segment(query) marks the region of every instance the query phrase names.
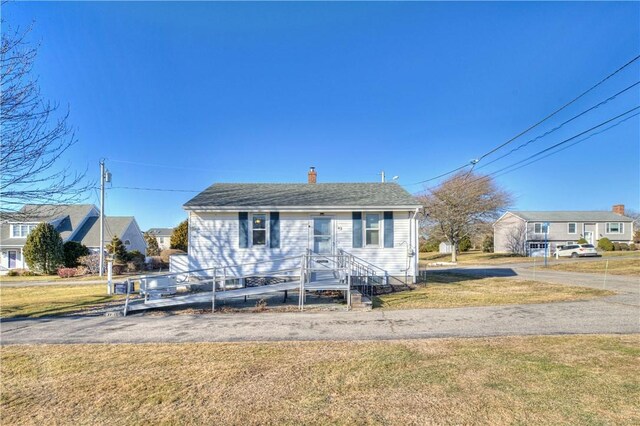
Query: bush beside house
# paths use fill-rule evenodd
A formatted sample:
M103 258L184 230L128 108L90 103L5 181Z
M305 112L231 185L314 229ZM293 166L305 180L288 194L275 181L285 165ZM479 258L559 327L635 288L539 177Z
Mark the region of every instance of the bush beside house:
M55 273L60 266L64 264L64 252L63 241L60 235L51 224L43 222L35 227L28 235L23 250L24 258L30 270L38 273L49 274Z
M87 247L82 244L78 242L72 241L68 241L63 245L64 255L64 266L68 268L75 268L79 265L78 259L83 256L89 255L90 251Z
M614 245L611 241L611 240L605 237L598 240L598 248L603 250L606 251L613 251L614 249Z

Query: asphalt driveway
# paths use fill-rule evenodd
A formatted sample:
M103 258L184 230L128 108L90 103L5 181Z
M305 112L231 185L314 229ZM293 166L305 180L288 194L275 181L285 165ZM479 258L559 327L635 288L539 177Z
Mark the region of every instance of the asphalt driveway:
M2 320L0 335L2 344L83 343L209 342L232 341L407 339L421 338L504 336L509 335L622 333L640 333L640 279L631 277L608 276L605 288L618 292L613 296L587 301L482 307L359 312L252 313L195 315L106 317L61 317L53 318ZM604 286L603 276L538 270L536 280L600 288ZM533 271L514 265L502 266L463 267L449 268L449 272L494 276L512 276L517 279L532 279Z

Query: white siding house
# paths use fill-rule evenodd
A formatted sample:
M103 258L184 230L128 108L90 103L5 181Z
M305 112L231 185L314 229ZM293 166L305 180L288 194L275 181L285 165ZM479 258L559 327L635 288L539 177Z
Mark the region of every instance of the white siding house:
M413 280L417 274L418 263L417 250L418 233L416 215L421 205L396 183L343 183L317 184L310 180L309 184L214 184L185 204L189 219L188 265L191 270L272 260L259 266L258 272L299 266L299 258L280 260L305 254L307 250L322 254L334 254L342 250L387 271L388 275Z

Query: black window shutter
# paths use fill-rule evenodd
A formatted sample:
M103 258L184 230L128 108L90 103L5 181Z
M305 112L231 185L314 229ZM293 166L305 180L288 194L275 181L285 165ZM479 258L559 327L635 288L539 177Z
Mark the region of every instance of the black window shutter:
M353 248L361 248L363 243L362 238L363 240L362 223L362 212L352 212L352 223L353 233L352 244Z
M270 248L280 248L280 229L279 212L271 212L270 215Z
M249 233L248 212L238 212L239 224L239 248L248 248L249 240Z
M393 211L386 211L383 213L384 223L384 248L393 248L394 234L394 230Z

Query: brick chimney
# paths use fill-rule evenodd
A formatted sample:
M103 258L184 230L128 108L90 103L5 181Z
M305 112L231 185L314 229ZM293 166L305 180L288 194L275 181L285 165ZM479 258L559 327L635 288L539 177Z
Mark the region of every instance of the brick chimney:
M619 215L624 215L625 213L625 206L622 204L612 205L612 212Z
M317 173L315 169L315 167L311 166L308 173L308 184L316 184L317 178Z

